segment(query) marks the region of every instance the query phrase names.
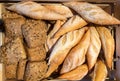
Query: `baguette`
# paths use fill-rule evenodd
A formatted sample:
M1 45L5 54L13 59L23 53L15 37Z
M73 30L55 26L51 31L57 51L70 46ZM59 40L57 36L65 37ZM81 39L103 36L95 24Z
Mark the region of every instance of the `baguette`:
M52 36L60 29L60 28L64 23L66 21L57 20L52 30L48 35L47 40L47 46L49 50L50 50L59 38L60 37L56 37L56 38Z
M58 77L58 78L63 79L70 80L74 81L72 80L81 80L86 74L87 76L88 70L88 68L86 64L79 66L73 70Z
M44 78L44 76L48 67L45 61L40 61L42 62L28 62L28 64L27 64L25 72L24 81L42 81Z
M88 47L90 43L90 30L88 30L77 45L73 48L71 50L67 56L64 62L61 70L61 74L66 73L74 69L78 66L79 66L85 62L85 57Z
M48 70L46 74L46 77L49 77L51 74L52 73L57 69L60 64L62 64L62 63L67 55L71 48L75 46L80 40L85 32L87 28L88 27L84 27L84 28L70 32L62 36L57 42L52 50L52 52L51 52L48 64L49 66Z
M25 19L21 17L17 18L8 18L4 19L5 30L5 34L6 36L11 38L16 37L22 37L22 33L21 26L25 23Z
M53 11L62 15L66 17L67 18L74 16L73 15L73 14L69 8L63 5L59 4L44 4L44 6L52 11Z
M58 30L55 34L54 37L59 37L66 33L80 28L88 24L87 23L87 22L82 19L79 15L76 15L72 17Z
M97 27L97 30L100 36L101 41L103 50L104 52L105 59L108 67L111 69L112 65L113 57L115 48L115 44L114 39L110 32L107 28L103 27Z
M117 19L113 17L104 11L104 10L97 6L96 5L85 2L66 2L68 3L64 3L64 5L69 7L73 9L74 10L83 17L86 21L91 22L97 24L103 25L107 25L120 24L120 21Z
M95 27L90 27L90 34L91 32L90 36L91 34L90 39L90 43L86 56L87 54L87 59L89 70L91 70L96 62L97 60L97 58L101 49L101 43L99 35Z
M67 18L62 15L50 10L49 9L45 7L40 4L30 1L26 1L28 2L23 2L15 4L7 8L7 9L18 13L22 15L23 15L36 19L52 20L60 20L58 19L63 20Z
M108 73L107 70L107 68L105 64L100 60L96 62L98 63L95 64L94 72L93 76L92 81L105 81L106 78Z

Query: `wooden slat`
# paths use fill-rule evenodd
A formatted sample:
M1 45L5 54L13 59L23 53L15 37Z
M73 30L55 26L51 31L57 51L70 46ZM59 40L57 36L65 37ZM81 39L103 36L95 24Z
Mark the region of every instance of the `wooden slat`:
M67 1L87 1L87 2L96 2L96 3L103 3L104 2L104 3L112 3L115 2L116 0L31 0L31 1L39 1L39 2L67 2ZM16 2L16 1L28 1L28 0L0 0L0 1L2 1L2 2ZM30 1L30 0L29 0Z
M120 57L119 59L120 55L120 27L116 27L116 56L118 59L116 62L116 77L117 81L120 81Z
M116 80L119 81L120 81L120 58L119 59L120 55L120 26L116 28L116 56L119 60L117 60L116 65ZM120 18L120 0L117 0L117 2L115 8L115 18L116 16L119 20Z
M116 56L119 56L120 58L120 27L116 27Z

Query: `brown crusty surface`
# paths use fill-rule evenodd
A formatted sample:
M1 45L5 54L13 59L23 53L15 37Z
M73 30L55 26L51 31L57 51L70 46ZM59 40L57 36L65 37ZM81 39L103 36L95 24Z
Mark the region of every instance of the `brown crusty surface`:
M23 80L24 78L24 74L26 66L27 60L26 59L24 60L20 60L18 64L17 73L17 80Z
M3 54L5 53L5 48L6 47L2 46L0 48L0 60L1 64L3 61L3 57L7 55Z
M26 71L25 74L25 81L41 81L43 79L46 72L48 66L47 65L45 61L41 62L29 62L27 65Z
M5 30L5 35L8 37L12 37L10 38L15 37L22 37L22 35L21 26L25 23L25 19L24 19L20 17L18 18L8 18L4 20Z
M31 61L41 61L45 60L46 56L46 51L44 46L42 45L34 48L27 48L28 54L28 60Z
M14 38L6 36L4 38L4 44L5 44L9 42L13 39L15 38L13 37Z
M5 10L2 14L2 19L5 20L7 18L16 18L20 17L23 18L23 16L18 14L14 12L8 11L10 10Z
M15 61L17 62L11 62L5 63L5 77L8 79L16 79L17 64L19 62Z
M25 22L25 17L22 16L14 12L8 11L9 10L4 10L2 13L2 19L4 23L5 33L5 38L4 43L7 43L13 39L13 38L18 37L22 37L21 27Z
M3 60L4 58L4 62L14 62L18 61L22 59L26 59L26 53L24 49L23 42L22 44L22 39L18 37L16 38L15 38L11 41L3 46L5 48L4 55ZM12 59L11 60L11 58L12 58Z
M22 29L23 35L27 43L28 47L32 48L35 47L39 46L45 43L46 39L47 34L46 36L47 29L47 25L44 21L40 20L38 20L28 19L24 25L23 24Z
M26 55L22 42L21 38L16 38L14 39L8 43L4 45L0 48L0 52L2 57L2 60L5 65L5 74L7 79L15 79L16 78L16 74L18 62L19 61L22 59L26 59Z

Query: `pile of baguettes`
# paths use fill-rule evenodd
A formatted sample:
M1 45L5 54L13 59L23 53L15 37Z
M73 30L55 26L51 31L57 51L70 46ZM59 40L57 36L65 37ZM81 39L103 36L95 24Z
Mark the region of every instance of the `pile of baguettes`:
M48 37L46 43L46 47L50 53L49 58L48 64L49 66L45 76L46 78L48 77L60 67L59 71L58 72L59 76L57 78L61 79L70 80L80 80L84 77L92 70L93 70L92 81L104 81L108 74L108 69L111 69L112 65L113 57L115 48L115 44L114 39L111 34L109 30L109 29L105 26L110 25L120 24L120 21L107 13L99 7L93 4L92 4L85 2L68 2L61 4L42 4L29 1L30 2L23 2L15 4L7 8L7 9L29 17L35 19L50 20L56 21L53 28L54 29L50 28L51 30L49 34L48 32ZM103 53L99 53L101 52L99 51L103 50Z

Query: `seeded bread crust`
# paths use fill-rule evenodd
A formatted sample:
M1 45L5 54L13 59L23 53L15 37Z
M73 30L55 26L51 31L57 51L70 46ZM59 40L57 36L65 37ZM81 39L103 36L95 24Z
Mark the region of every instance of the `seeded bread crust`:
M24 74L26 66L27 60L20 60L18 65L17 72L17 80L23 80L24 78Z
M26 71L25 74L25 81L39 81L43 79L46 72L48 66L47 65L45 61L41 62L29 62L27 65Z
M27 48L28 54L28 60L31 61L41 61L45 60L46 56L46 51L44 46L42 45L34 48Z
M3 53L1 54L2 58L1 61L2 59L2 61L5 65L5 74L7 79L15 79L16 78L16 74L18 62L22 59L26 59L26 55L22 42L21 38L15 38L15 39L6 44L0 48L0 53Z
M28 47L33 48L41 45L45 43L47 35L46 36L47 29L47 25L44 21L40 20L36 20L28 19L24 25L23 24L22 29L23 35L27 43Z
M20 17L18 18L8 18L4 20L5 30L5 35L10 38L17 37L22 37L22 35L21 26L25 23L25 19L24 19Z

